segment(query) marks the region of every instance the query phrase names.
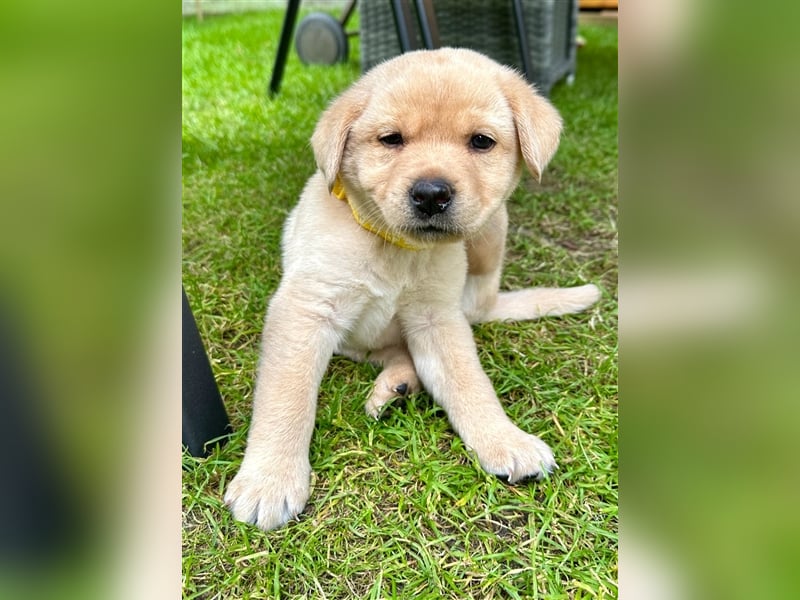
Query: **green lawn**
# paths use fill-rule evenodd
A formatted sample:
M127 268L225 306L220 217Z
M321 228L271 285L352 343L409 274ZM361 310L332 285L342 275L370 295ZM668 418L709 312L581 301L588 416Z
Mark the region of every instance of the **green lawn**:
M617 30L603 25L581 28L588 45L579 51L579 71L574 86L557 85L551 96L567 124L563 141L540 186L527 177L513 197L505 286L599 284L605 291L600 305L585 314L521 324L488 324L474 328L482 362L513 421L551 444L561 469L544 482L511 487L484 473L449 427L444 413L423 392L388 410L381 422L373 422L362 409L378 369L335 357L323 382L310 457L314 475L310 503L300 520L269 534L234 521L222 502L223 490L237 470L243 453L261 324L268 299L280 279L280 227L315 165L308 141L318 116L329 101L359 75L357 40L352 42L350 63L335 67L304 67L291 55L280 96L272 101L265 96L282 17L281 11L184 21L183 32L183 280L235 431L226 445L205 461L183 456L183 592L185 598L610 598L617 596L617 151Z

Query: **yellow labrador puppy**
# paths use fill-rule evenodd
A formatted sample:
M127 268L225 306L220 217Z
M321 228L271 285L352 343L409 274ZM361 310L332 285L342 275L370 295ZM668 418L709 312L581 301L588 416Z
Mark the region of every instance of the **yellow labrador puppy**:
M390 399L425 388L446 412L452 426L487 471L513 482L529 477L538 478L556 466L551 449L538 438L517 428L506 415L478 359L470 323L500 319L520 320L581 311L600 298L595 285L558 289L536 288L504 293L498 292L507 226L506 200L516 186L525 165L537 179L557 148L562 123L557 111L516 73L473 51L459 48L408 53L374 68L334 102L321 117L311 140L318 167L285 225L283 241L283 277L267 311L248 445L240 470L227 489L225 499L237 519L268 529L283 525L302 511L309 497L311 468L308 457L320 382L333 353L382 363L383 368L365 410L375 418Z

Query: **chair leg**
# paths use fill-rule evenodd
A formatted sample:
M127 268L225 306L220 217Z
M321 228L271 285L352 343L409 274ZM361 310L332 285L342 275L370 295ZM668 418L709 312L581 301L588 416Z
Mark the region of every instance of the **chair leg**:
M420 23L420 27L424 44L427 49L435 49L441 47L438 25L436 18L433 4L433 0L416 0L416 8Z
M391 4L398 37L402 52L412 51L420 48L416 34L414 14L409 0L392 0ZM420 29L422 48L433 49L440 47L439 33L432 0L415 0L416 22Z
M532 81L533 72L530 60L530 52L527 39L526 29L523 11L522 0L513 0L513 10L515 23L517 31L522 63L525 77L528 81Z
M296 23L301 0L289 0L286 11L282 28L279 44L269 88L270 96L276 96L279 90L290 46L293 33Z

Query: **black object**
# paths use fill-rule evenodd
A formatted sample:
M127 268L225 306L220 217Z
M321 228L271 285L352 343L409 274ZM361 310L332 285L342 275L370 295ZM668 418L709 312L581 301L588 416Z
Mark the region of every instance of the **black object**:
M69 476L68 465L62 459L63 452L54 441L58 437L51 432L49 411L40 380L47 372L36 366L19 326L20 316L0 293L0 432L0 471L4 480L0 490L0 566L31 569L26 575L37 578L39 573L48 573L53 564L75 554L84 538L84 534L91 524L86 511L81 509L80 496Z
M182 287L182 443L192 456L203 457L209 454L208 442L221 437L231 432L231 427L198 330L184 289Z
M283 24L276 57L269 89L271 95L275 95L279 90L288 53L292 35L296 21L298 12L300 5L300 0L289 0L288 2Z
M319 64L330 65L340 62L346 62L348 55L348 40L342 24L330 15L326 13L312 13L303 19L298 27L295 37L295 47L298 55L304 64Z

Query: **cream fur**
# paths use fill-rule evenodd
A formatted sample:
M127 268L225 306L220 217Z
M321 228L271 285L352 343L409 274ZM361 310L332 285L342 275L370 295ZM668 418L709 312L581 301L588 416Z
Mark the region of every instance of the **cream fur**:
M542 476L557 466L550 448L538 438L522 431L506 416L478 357L469 322L531 318L581 311L600 298L596 286L498 293L508 219L504 204L525 166L538 178L557 147L561 124L557 111L512 71L472 51L444 49L405 54L374 69L336 100L322 116L311 140L319 170L309 181L285 226L283 242L283 277L267 311L247 449L240 469L224 496L235 517L267 530L284 524L302 511L310 494L309 450L320 382L333 353L377 361L385 366L365 407L376 419L389 399L425 388L446 412L453 427L487 471L514 481ZM409 190L420 179L446 180L454 192L447 211L426 221L410 207ZM356 224L349 206L329 194L338 175L351 201L375 228L401 233L423 249L402 249ZM496 144L490 149L476 149L469 144L476 133L490 137ZM392 133L402 134L402 145L388 145L380 139Z

